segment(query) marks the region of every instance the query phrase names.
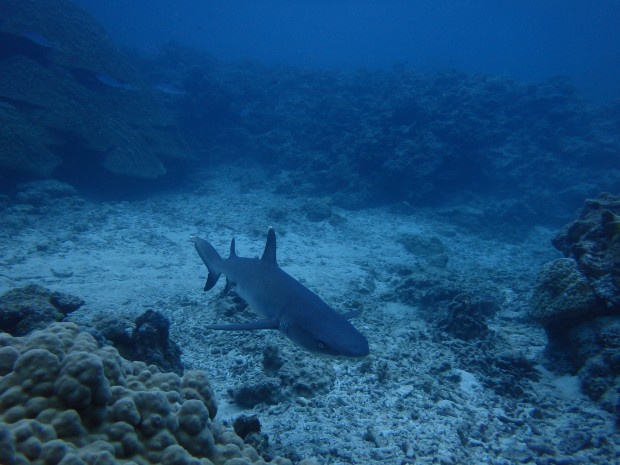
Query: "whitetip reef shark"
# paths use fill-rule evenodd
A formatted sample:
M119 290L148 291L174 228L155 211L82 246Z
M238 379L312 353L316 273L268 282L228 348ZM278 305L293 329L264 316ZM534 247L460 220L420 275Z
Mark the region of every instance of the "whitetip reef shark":
M206 329L223 330L239 330L278 329L294 342L309 351L325 355L345 357L364 357L370 353L367 339L347 319L356 315L355 311L344 316L333 309L318 296L280 268L276 260L276 236L273 228L269 228L265 248L261 258L246 258L237 256L235 249L235 239L231 240L230 255L227 259L222 259L216 250L206 241L197 237L193 238L195 248L208 270L208 276L204 289L208 291L214 287L222 273L227 278L226 289L232 289L257 312L266 318L252 322L220 325L207 325Z

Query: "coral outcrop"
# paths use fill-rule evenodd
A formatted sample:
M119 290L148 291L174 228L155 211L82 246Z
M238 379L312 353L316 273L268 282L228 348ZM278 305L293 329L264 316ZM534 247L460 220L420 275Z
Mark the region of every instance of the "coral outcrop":
M53 292L41 286L33 284L20 288L13 289L0 296L0 330L15 336L22 336L36 329L41 329L53 322L62 320L70 313L76 310L84 304L83 300L75 296L59 292Z
M581 381L582 390L595 400L599 400L607 410L615 411L620 422L620 323L620 196L602 193L599 198L587 200L577 219L565 226L552 242L566 257L552 262L543 267L531 300L529 312L531 317L545 326L549 339L549 355L566 363L569 369L577 373Z
M124 360L111 346L99 346L91 334L81 331L74 323L54 323L46 329L36 331L25 337L13 337L5 333L0 334L0 453L2 464L81 465L121 464L206 465L219 464L236 465L265 463L254 448L245 444L234 432L213 421L218 409L206 375L199 371L189 371L183 376L162 372L152 365ZM292 463L288 459L276 458L271 462L283 465Z
M594 291L604 304L607 310L616 313L620 313L620 196L605 193L601 195L596 199L587 200L577 220L565 226L553 241L554 246L566 256L574 259L583 275L587 277L592 286Z
M549 263L544 266L539 275L529 308L529 313L532 318L540 323L545 324L575 318L594 316L601 307L589 281L579 269L576 261L572 258L561 258Z
M287 194L307 193L330 199L330 204L347 208L360 208L388 202L454 207L466 202L480 211L469 225L477 231L519 238L526 227L546 221L558 225L569 219L579 201L602 190L615 188L620 178L620 145L616 136L620 112L617 104L599 105L587 101L569 81L558 77L542 83L523 83L500 77L451 72L422 74L403 66L374 72L343 73L268 67L221 62L178 46L170 46L148 65L152 70L168 69L170 79L185 80L188 96L180 105L184 131L211 162L241 158L279 170L277 192ZM330 213L323 209L307 212L309 219L324 218Z
M82 176L98 179L106 173L153 180L167 173L167 163L187 157L188 153L176 129L175 116L125 55L116 48L98 24L85 12L69 0L61 0L52 3L38 0L1 0L2 20L0 28L0 114L4 123L0 132L0 139L5 149L0 157L3 173L31 177L47 177L53 174L76 181Z

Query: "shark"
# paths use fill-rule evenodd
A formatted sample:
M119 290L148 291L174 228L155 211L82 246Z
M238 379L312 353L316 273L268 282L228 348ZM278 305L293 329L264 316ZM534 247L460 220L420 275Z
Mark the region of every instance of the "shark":
M318 296L278 266L276 258L276 235L274 229L270 227L267 234L266 244L261 258L253 258L239 257L235 250L235 238L231 241L229 258L223 259L210 243L198 237L193 238L194 245L200 257L208 269L208 277L203 291L208 291L214 287L222 274L226 276L226 284L225 291L231 289L264 318L247 323L217 324L206 325L206 329L219 330L248 330L275 329L280 331L292 341L310 352L331 356L353 358L366 357L369 353L369 344L365 336L352 325L349 319L360 314L354 311L343 315L332 308Z

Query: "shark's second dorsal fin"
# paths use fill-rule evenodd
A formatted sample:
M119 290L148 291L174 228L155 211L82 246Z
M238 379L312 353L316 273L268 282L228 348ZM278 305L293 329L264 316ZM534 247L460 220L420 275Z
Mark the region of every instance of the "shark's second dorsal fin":
M274 229L271 226L268 231L267 239L264 251L261 260L267 262L271 263L275 265L277 264L276 257L276 238Z
M235 249L235 238L233 237L231 241L230 249L230 253L229 258L233 257L237 257L237 255Z

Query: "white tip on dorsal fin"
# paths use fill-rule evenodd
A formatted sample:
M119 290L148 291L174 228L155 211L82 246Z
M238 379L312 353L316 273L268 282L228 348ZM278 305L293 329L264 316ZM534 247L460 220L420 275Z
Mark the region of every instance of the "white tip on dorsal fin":
M229 258L232 257L236 257L235 242L235 238L233 237L231 241L230 249L230 253Z
M270 263L277 264L276 257L276 238L274 229L271 226L268 231L267 239L264 251L261 260L265 261Z

